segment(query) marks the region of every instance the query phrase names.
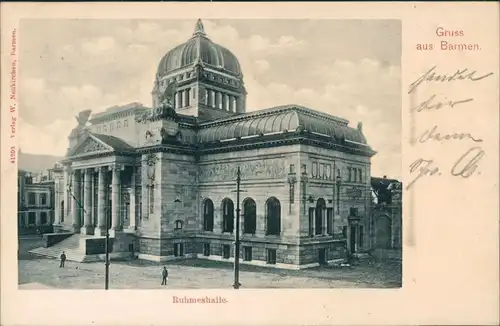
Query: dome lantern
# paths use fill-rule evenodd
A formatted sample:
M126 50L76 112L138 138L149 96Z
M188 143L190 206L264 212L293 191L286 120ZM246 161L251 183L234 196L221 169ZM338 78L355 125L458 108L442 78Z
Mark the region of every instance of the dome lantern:
M198 20L195 26L195 30L193 34L193 36L206 36L206 33L205 33L203 24L201 20L202 19L198 19Z

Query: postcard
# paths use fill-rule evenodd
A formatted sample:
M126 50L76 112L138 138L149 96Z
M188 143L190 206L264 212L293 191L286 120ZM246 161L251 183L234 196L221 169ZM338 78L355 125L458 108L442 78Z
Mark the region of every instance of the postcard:
M194 325L256 325L498 324L499 320L498 166L499 144L499 3L130 3L2 4L2 135L1 266L2 324L9 325Z

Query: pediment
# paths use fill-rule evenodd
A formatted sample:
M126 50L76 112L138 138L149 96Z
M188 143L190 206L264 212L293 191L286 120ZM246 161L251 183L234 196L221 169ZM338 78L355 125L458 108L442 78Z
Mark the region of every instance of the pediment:
M104 153L113 152L113 148L110 146L90 135L79 144L72 150L68 156L77 156L93 154L100 153Z

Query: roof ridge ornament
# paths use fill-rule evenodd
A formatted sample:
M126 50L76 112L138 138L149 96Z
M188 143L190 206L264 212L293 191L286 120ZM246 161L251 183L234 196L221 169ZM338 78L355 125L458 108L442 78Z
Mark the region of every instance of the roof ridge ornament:
M195 29L193 35L194 36L200 36L198 35L206 36L206 34L204 30L204 26L201 19L198 19L196 25L195 24Z

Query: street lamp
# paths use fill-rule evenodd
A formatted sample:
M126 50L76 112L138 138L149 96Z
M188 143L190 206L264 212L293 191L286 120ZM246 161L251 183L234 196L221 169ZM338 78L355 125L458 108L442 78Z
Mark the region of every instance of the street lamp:
M234 281L233 288L238 290L241 285L239 282L239 268L240 246L240 241L239 237L240 229L240 193L241 173L239 165L237 171L237 175L236 182L237 180L236 199L237 203L236 204L236 224L235 237L234 270Z
M337 215L340 215L340 203L339 205L340 197L340 188L342 180L341 176L340 175L340 169L338 169L337 172L336 180L336 184L337 192L336 191L337 197Z

